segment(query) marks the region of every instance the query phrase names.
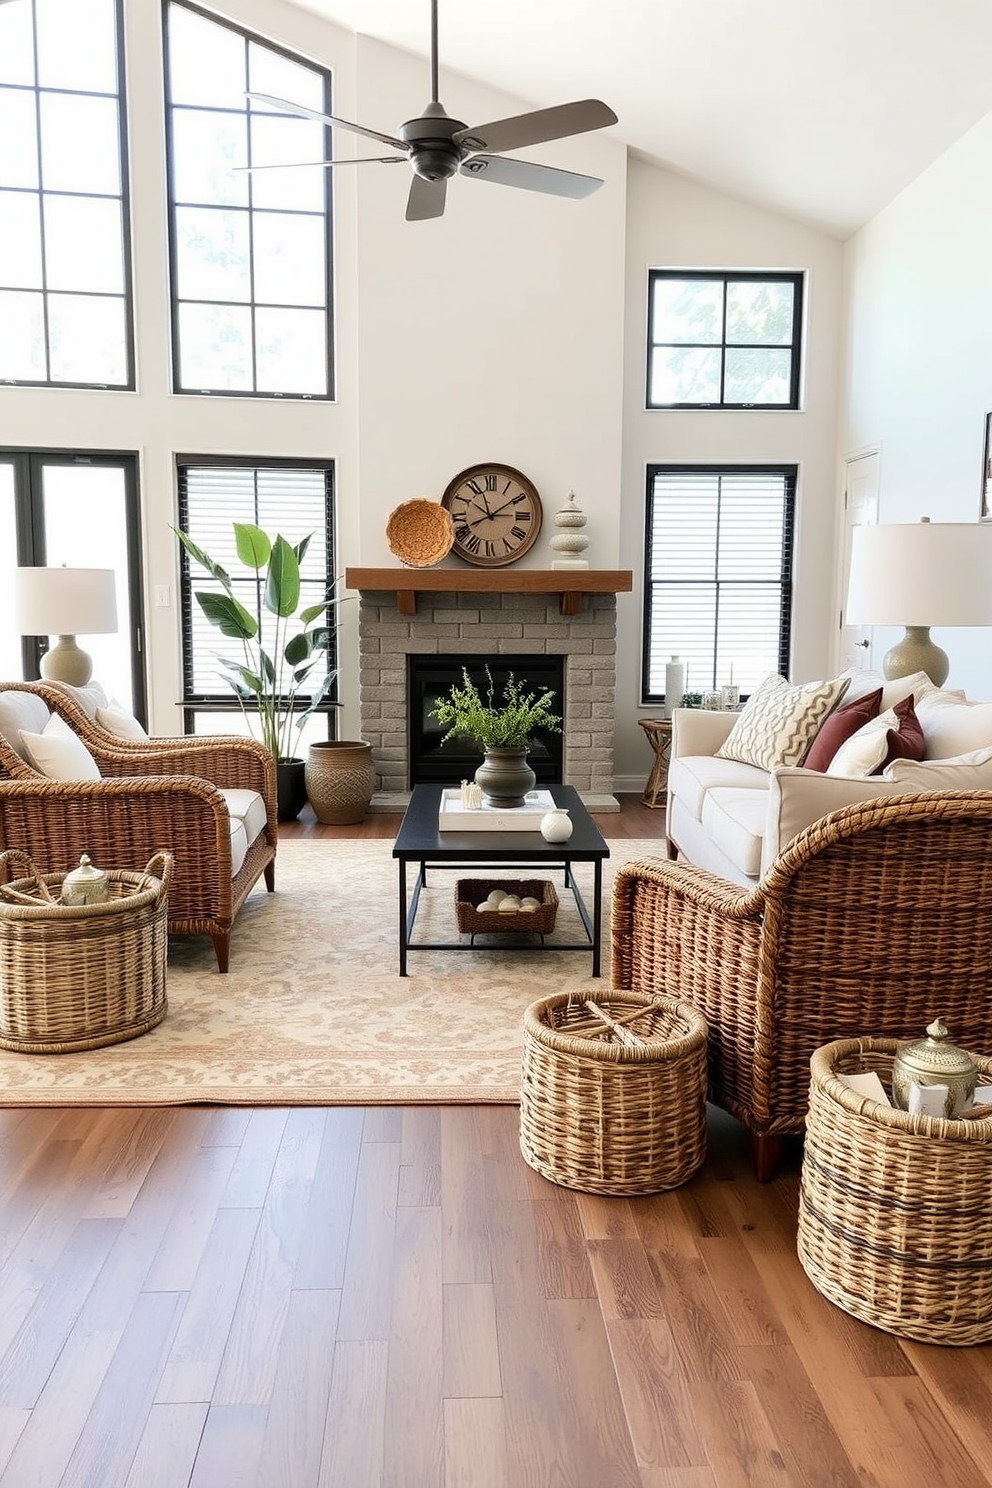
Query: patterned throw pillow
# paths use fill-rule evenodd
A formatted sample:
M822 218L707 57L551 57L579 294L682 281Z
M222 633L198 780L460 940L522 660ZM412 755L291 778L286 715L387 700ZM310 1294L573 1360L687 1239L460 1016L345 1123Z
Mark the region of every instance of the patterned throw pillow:
M753 765L769 771L779 766L795 766L801 764L821 725L843 696L849 684L847 677L795 686L774 673L765 679L749 700L726 740L717 753L717 757Z

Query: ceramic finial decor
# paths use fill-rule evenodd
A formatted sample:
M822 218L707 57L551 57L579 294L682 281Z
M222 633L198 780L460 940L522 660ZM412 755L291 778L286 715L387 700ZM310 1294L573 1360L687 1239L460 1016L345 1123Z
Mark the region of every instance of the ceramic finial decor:
M588 569L588 560L582 556L589 544L589 540L581 530L586 524L587 516L576 504L574 492L570 490L565 505L555 514L554 523L558 531L549 544L556 555L551 564L551 569Z

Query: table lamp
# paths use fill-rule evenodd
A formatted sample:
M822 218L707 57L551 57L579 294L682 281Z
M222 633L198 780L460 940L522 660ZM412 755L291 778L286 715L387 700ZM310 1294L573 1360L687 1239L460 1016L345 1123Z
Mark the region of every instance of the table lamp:
M853 528L848 592L845 619L847 625L904 625L905 636L887 652L882 665L885 678L892 679L923 670L938 687L946 681L950 666L947 654L930 639L930 626L975 626L992 624L992 523L932 523L925 517L915 523L867 525Z
M92 660L77 644L76 635L111 633L117 631L116 576L112 569L74 568L63 567L18 567L15 572L15 608L20 634L25 635L58 636L58 643L42 656L40 671L45 679L80 686L86 685L92 674Z

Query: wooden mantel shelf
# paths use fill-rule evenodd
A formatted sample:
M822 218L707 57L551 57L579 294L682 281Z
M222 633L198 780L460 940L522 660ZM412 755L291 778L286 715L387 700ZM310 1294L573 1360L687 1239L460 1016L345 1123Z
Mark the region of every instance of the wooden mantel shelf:
M398 611L406 616L416 614L416 594L424 592L559 594L560 614L567 616L579 614L583 593L626 593L632 590L632 570L563 570L513 569L465 569L443 568L417 569L389 567L385 568L346 568L345 587L361 591L384 591L396 593Z

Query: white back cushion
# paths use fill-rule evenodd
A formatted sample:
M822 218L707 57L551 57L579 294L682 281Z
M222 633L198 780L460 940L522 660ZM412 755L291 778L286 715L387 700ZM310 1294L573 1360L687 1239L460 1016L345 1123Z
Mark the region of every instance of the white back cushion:
M122 705L116 699L112 699L107 707L97 706L94 720L108 732L119 738L135 741L147 740L149 736L138 720Z
M41 734L51 715L49 708L42 698L34 694L12 689L0 690L0 734L26 764L31 762L21 736L24 729Z
M924 732L926 760L946 759L966 754L992 746L992 702L969 702L963 694L936 689L918 701L916 705L917 716Z

